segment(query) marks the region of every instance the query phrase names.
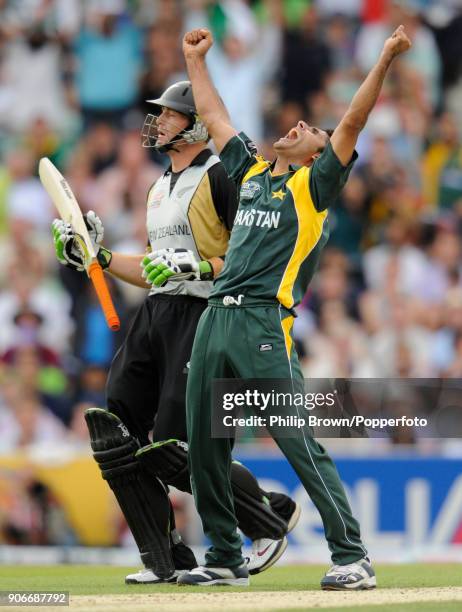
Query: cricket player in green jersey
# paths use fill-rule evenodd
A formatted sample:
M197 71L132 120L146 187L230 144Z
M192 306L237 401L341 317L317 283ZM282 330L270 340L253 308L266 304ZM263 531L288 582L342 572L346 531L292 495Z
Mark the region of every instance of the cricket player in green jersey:
M205 56L213 42L210 32L204 28L185 34L183 48L198 113L213 139L230 178L238 185L240 198L223 270L216 280L196 332L187 385L187 421L190 471L196 505L211 546L206 555L206 565L194 569L179 578L177 583L204 586L218 584L245 585L249 583L248 572L242 557L230 481L231 439L211 437L212 401L212 381L219 378L264 379L291 379L293 387L299 389L303 379L292 336L293 309L301 300L311 279L321 251L327 239L327 210L344 186L357 155L354 149L360 132L377 100L386 74L394 58L412 45L401 25L385 43L380 57L356 93L346 113L332 134L301 121L273 145L277 158L272 164L261 157L246 135L237 133L207 71ZM270 433L296 472L321 516L333 563L321 582L322 589L355 590L375 588L376 578L361 539L359 525L353 516L335 466L323 447L304 428L295 437L282 437L270 429ZM300 416L295 405L291 410L294 417Z

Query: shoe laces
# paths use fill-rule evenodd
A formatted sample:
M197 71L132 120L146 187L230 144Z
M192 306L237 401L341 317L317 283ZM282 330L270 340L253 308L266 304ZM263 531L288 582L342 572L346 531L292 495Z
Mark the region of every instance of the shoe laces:
M189 571L189 573L194 574L194 573L199 574L201 574L207 571L208 569L207 567L203 566L198 566Z
M253 541L252 542L252 548L251 552L249 556L244 557L244 564L242 564L246 566L249 565L252 561L252 560L256 558L259 547L259 540L255 540Z
M329 569L328 573L334 573L338 575L346 575L354 571L355 571L355 566L357 566L357 563L351 563L353 564L341 565L334 565Z

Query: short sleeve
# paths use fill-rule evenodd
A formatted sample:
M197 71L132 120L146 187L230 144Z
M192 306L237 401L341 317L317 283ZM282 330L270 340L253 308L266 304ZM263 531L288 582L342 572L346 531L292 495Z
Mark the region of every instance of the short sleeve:
M220 154L220 158L230 179L240 186L245 175L250 168L259 161L257 158L257 149L253 142L242 132L231 138L225 145Z
M227 229L231 232L238 205L238 196L236 186L228 177L222 163L215 163L208 171L213 202L218 216L223 222Z
M310 173L309 184L310 192L315 208L319 211L325 210L336 201L347 180L351 170L358 156L355 150L347 166L343 166L334 151L330 142L329 142L320 156L315 161L312 166Z

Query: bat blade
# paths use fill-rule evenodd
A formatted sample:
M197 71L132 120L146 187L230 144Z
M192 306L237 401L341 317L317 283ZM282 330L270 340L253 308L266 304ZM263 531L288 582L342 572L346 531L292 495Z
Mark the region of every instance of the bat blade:
M87 250L83 253L85 257L85 266L87 270L91 262L96 256L84 219L77 201L67 181L59 171L49 159L44 157L39 161L39 173L40 179L44 187L57 209L62 220L67 223L70 223L75 233L80 236L79 245L82 250ZM85 249L81 248L84 244Z
M48 158L42 158L39 163L39 175L42 183L64 222L71 224L75 235L74 242L82 253L86 271L93 284L108 325L114 332L120 328L120 322L112 301L101 267L98 262L84 219L77 201L67 181L59 171Z

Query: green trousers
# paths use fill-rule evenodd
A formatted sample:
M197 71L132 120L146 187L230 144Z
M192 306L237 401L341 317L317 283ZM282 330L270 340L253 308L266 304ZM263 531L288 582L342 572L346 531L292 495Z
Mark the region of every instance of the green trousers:
M235 567L243 563L240 537L238 533L229 474L231 463L232 440L223 438L211 438L212 401L212 380L218 378L241 378L292 379L297 386L304 383L292 337L293 316L275 301L256 301L246 297L241 305L224 305L222 300L211 300L198 325L192 353L187 388L187 426L189 445L189 463L193 493L205 534L212 543L206 555L206 565L218 567ZM279 437L273 432L269 432L294 469L321 516L333 563L338 564L351 563L364 557L367 553L360 539L359 525L353 516L335 465L321 445L304 429L295 437ZM289 414L299 416L297 407L289 408ZM260 346L270 344L272 349L262 351Z

